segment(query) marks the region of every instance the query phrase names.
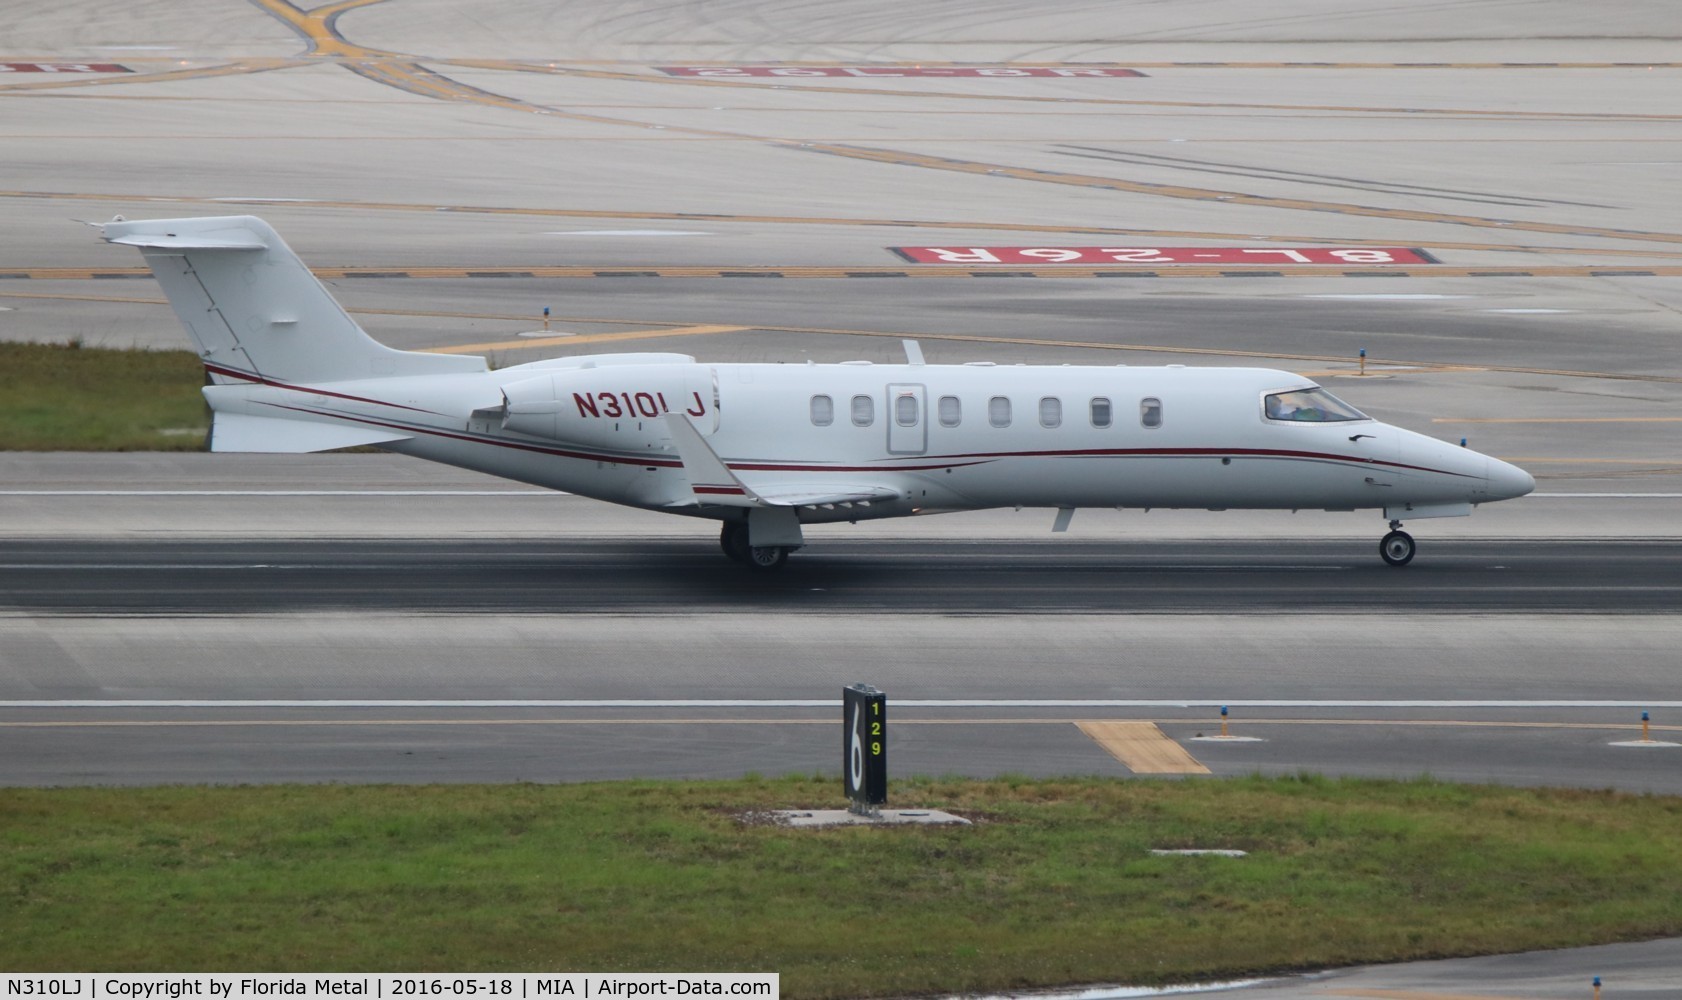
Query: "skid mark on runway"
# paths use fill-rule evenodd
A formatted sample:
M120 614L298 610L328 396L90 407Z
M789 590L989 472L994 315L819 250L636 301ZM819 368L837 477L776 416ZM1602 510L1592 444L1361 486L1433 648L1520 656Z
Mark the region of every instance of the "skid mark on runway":
M771 147L817 153L876 163L1071 186L1138 195L1383 219L1505 230L1682 244L1682 234L1525 221L1294 198L1271 197L1238 192L1021 167L834 142L802 142L734 131L683 126L658 126L677 134L760 140ZM653 122L568 111L490 92L424 67L412 59L356 45L341 37L333 23L339 12L379 0L334 4L306 13L281 0L253 0L259 7L291 26L311 42L311 56L337 56L345 67L367 78L417 95L600 124L647 129ZM1395 111L1417 116L1421 109L1373 109L1328 107L1315 110ZM638 80L663 79L638 73ZM546 72L550 67L533 66L533 71ZM1512 112L1499 112L1498 116L1515 117Z
M1393 209L1349 203L1256 195L1244 192L1127 180L1105 176L1047 170L905 152L881 148L831 143L800 143L799 149L857 160L990 177L996 177L1174 199L1344 215L1354 217L1432 223L1467 227L1682 244L1682 234L1527 221L1407 209Z
M1179 744L1168 737L1152 722L1080 721L1074 724L1135 774L1210 774L1209 769L1193 757Z
M1326 114L1399 115L1413 119L1437 117L1458 117L1482 120L1597 120L1672 121L1682 116L1655 114L1534 111L1509 109L1427 108L1325 104L1298 104L1126 99L1072 95L1048 96L824 84L790 78L732 79L666 76L637 71L585 69L588 60L569 60L566 65L503 60L463 59L439 59L438 63L461 68L534 73L700 88L728 88L823 93L875 97L910 97L922 100L993 101L1009 103L1075 105L1217 111L1222 110L1292 112L1322 116ZM1064 66L1060 63L1040 64L1004 64Z

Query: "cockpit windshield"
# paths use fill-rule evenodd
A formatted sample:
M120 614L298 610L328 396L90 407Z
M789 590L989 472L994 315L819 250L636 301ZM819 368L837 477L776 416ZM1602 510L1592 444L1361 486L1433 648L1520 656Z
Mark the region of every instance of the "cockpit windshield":
M1309 422L1332 422L1370 419L1367 416L1322 388L1315 387L1266 395L1264 401L1264 411L1267 418L1273 420Z

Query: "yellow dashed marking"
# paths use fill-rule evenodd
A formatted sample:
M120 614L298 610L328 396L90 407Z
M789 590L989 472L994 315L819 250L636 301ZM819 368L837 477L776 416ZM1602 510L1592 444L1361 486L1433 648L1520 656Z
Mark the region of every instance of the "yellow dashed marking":
M1081 721L1075 723L1080 730L1095 741L1119 761L1136 774L1207 774L1211 772L1177 743L1168 737L1152 722Z
M420 349L427 353L444 354L472 354L500 350L511 350L670 337L694 336L743 331L752 327L717 325L698 325L692 326L587 335L524 338L516 340Z
M1038 233L1066 236L1099 235L1154 242L1167 239L1210 240L1225 242L1279 242L1349 246L1391 246L1396 241L1300 234L1259 235L1249 231L1241 233L1186 230L1162 230L1093 226L1057 226L991 221L786 216L753 214L593 210L552 208L315 200L283 203L288 211L311 209L479 214L555 218L680 221L689 223L828 226ZM186 196L173 196L0 190L0 198L134 203L240 205L264 206L273 202L260 198L216 200ZM1432 240L1432 250L1464 250L1503 253L1597 255L1675 259L1682 250L1555 247ZM1603 270L1624 269L1608 264Z
M1154 267L1065 265L984 265L964 266L909 264L897 267L869 266L614 266L600 265L572 266L386 267L318 267L310 269L319 278L404 278L421 279L486 277L587 278L651 277L705 279L772 277L815 279L876 278L951 279L1034 278L1073 279L1124 278L1169 278L1484 277L1682 277L1682 265L1622 267L1603 265L1534 265L1521 267L1422 265L1402 267L1379 265L1235 265L1167 264ZM0 268L0 274L42 280L85 280L96 276L146 278L152 273L144 267Z

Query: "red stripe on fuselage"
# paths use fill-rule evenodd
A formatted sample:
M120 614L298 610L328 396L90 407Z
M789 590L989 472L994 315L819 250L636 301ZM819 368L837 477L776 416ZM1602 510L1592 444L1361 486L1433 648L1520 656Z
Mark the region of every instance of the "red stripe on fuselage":
M316 395L367 403L386 407L414 412L431 413L442 416L439 412L376 399L335 392L310 386L284 383L257 374L206 363L205 368L207 372L235 378L245 381L266 386Z

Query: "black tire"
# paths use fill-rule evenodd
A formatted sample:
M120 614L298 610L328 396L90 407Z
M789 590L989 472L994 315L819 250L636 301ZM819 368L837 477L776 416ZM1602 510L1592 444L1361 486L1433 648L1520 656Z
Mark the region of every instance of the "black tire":
M787 561L790 549L786 547L776 546L768 547L750 547L748 551L747 565L758 571L768 571L782 568Z
M1406 566L1414 558L1416 551L1414 539L1406 532L1399 530L1392 530L1382 538L1379 547L1380 554L1385 563L1394 567Z
M748 529L745 523L725 522L722 527L720 538L721 547L726 556L739 563L747 564L751 562Z

